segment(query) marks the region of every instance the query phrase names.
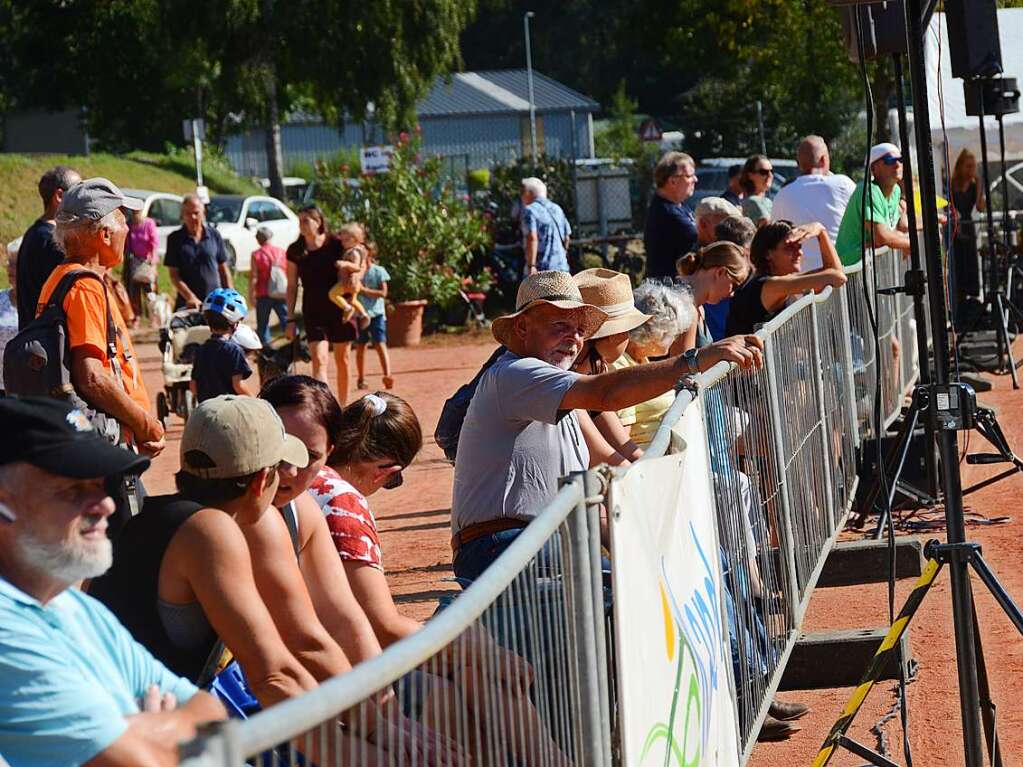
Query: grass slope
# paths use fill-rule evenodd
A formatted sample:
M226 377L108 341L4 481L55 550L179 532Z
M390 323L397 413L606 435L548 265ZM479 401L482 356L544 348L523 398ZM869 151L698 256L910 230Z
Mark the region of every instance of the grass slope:
M195 189L194 171L189 157L185 151L169 155L136 152L124 157L99 153L87 156L0 154L0 243L4 244L21 235L41 213L41 203L37 190L38 180L45 171L59 164L69 165L79 171L83 177L105 176L122 187L171 192L181 194ZM259 187L220 167L204 168L204 179L212 193L259 193Z

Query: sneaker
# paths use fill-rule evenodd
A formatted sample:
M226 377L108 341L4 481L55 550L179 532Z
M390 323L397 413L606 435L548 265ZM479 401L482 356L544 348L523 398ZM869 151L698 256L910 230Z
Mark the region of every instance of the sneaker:
M343 310L342 316L343 322L347 323L351 320L356 310L352 307L350 305L347 309Z
M371 318L365 314L361 314L358 319L358 327L363 330L367 329L371 322Z
M769 714L765 719L757 738L757 742L775 742L786 740L801 729L801 728L790 723L776 719Z
M769 716L780 721L791 721L799 719L806 715L809 711L809 707L803 704L794 702L786 702L775 699L771 704L769 708Z

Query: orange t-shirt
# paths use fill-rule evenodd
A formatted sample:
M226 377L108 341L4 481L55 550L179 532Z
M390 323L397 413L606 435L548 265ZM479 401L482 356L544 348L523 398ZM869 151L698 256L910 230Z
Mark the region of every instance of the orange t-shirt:
M106 314L108 303L105 288L101 283L90 278L84 278L76 282L69 291L64 301L69 345L71 349L87 347L94 356L101 360L105 369L113 375L111 363L106 353L107 345ZM119 364L126 393L147 412L151 412L149 397L143 381L129 332L115 302L110 300L109 307L116 331L117 359ZM41 313L55 288L68 272L87 269L81 264L64 262L57 266L42 287L36 313L37 317Z

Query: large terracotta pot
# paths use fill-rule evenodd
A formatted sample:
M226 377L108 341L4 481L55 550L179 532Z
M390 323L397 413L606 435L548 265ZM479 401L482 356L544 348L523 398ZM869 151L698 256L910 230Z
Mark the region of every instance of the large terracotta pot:
M424 310L427 303L424 299L394 303L388 306L388 320L387 333L389 346L395 347L419 345L421 340Z

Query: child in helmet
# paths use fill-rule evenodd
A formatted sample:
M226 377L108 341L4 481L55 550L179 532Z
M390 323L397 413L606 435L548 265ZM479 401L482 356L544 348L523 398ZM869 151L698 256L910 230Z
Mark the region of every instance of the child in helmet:
M211 292L203 302L203 315L211 330L211 337L197 349L192 369L190 388L199 402L224 394L256 395L254 381L248 382L252 375L252 370L240 345L233 340L232 336L247 313L246 301L237 291L227 288L218 288Z

